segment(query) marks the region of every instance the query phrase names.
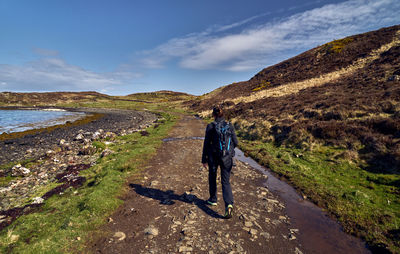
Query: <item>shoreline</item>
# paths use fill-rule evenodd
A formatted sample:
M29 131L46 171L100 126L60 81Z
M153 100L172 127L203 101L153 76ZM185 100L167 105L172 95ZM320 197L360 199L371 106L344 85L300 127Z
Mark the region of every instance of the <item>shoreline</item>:
M22 137L30 133L32 134L40 132L51 129L59 128L64 126L73 125L77 125L82 124L85 122L89 122L90 119L95 120L91 118L95 115L82 112L75 112L64 110L42 109L44 110L30 109L18 109L14 111L26 111L57 112L62 112L64 115L53 115L53 117L49 119L34 122L18 123L8 125L0 127L0 140L4 140L18 137ZM0 112L2 111L0 108Z
M23 206L30 203L33 195L39 190L55 180L56 176L64 173L74 166L79 165L94 165L101 154L97 153L96 142L106 140L111 143L116 136L121 136L142 130L152 125L159 118L155 113L126 110L80 108L73 110L90 114L85 118L74 122L31 131L27 131L0 141L0 212ZM28 173L23 174L19 168L28 169Z
M19 132L6 133L0 134L0 145L3 149L0 149L0 166L15 161L19 161L33 158L35 159L46 153L46 150L58 145L59 140L63 139L68 142L72 141L79 131L88 132L94 132L102 128L106 132L110 131L114 132L118 135L124 129L140 129L143 121L154 114L147 112L141 112L129 110L94 108L74 108L52 107L35 107L39 110L46 109L61 109L72 112L81 112L87 114L82 118L72 122L67 121L65 124L58 124L43 128L37 128ZM7 109L13 110L20 109L27 109L33 107L7 107ZM22 156L27 152L28 156ZM6 107L0 107L1 110Z

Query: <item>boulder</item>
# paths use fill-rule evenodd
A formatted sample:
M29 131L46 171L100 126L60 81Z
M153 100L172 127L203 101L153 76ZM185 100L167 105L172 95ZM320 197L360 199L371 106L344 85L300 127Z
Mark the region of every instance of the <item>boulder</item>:
M91 139L94 140L100 139L101 137L101 133L99 131L95 131L97 132L94 132Z
M83 141L84 137L83 134L79 133L74 139L76 141Z
M33 199L32 205L33 204L42 204L44 201L44 199L40 197L36 197L34 198Z
M78 151L78 155L91 155L95 153L96 152L96 148L91 145L85 145Z
M47 150L49 151L46 151L46 156L50 158L51 157L55 154L55 151L51 150Z
M144 233L147 235L157 236L159 233L158 229L153 226L150 226L148 227L144 230Z
M30 174L30 170L29 169L24 167L20 164L16 164L18 165L13 166L11 171L11 175L14 176L25 176Z
M101 156L101 157L105 157L113 153L113 151L107 148L106 149L102 151Z
M111 139L116 137L116 134L112 132L107 132L104 134L104 138L111 138Z

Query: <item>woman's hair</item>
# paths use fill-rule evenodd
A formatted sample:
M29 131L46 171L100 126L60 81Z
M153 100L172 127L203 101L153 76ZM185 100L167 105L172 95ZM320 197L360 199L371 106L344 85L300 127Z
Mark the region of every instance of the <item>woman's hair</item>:
M224 115L223 112L222 107L220 106L214 106L213 108L212 115L215 117L222 117Z

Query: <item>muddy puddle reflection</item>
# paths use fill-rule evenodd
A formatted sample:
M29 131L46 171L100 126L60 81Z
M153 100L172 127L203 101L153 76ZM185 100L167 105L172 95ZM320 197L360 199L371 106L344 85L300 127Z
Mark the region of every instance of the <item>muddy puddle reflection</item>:
M245 163L268 176L268 180L264 183L272 193L277 194L284 202L286 206L286 213L291 219L291 228L297 228L300 232L298 236L303 248L304 253L322 253L326 254L331 253L371 253L366 247L366 243L355 237L344 233L340 225L332 219L320 208L311 202L303 199L290 185L280 180L264 167L260 166L257 162L250 158L245 156L241 150L237 149L235 158L240 161Z

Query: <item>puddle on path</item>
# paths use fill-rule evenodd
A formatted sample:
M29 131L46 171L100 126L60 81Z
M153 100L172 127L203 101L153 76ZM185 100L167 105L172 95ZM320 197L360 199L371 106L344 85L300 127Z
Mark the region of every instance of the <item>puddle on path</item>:
M303 247L304 253L322 253L326 254L335 253L371 253L366 247L366 243L355 237L344 233L340 225L332 219L320 208L311 202L303 199L290 185L280 180L269 171L250 158L245 156L241 150L235 149L236 154L235 158L240 161L245 163L268 176L268 178L265 184L271 192L280 196L286 206L286 212L291 219L291 227L299 229L300 232L298 237Z

